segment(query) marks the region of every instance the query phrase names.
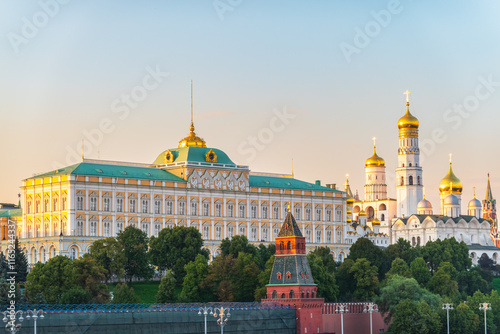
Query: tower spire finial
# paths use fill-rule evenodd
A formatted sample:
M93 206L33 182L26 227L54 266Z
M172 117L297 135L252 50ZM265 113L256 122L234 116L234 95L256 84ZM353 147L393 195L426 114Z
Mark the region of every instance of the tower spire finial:
M190 131L193 132L194 130L193 113L193 80L191 80L191 122Z
M373 142L374 150L376 147L376 137L374 137L372 138Z
M406 95L406 101L408 105L409 102L409 95L412 93L408 90L407 90L402 94Z
M84 140L82 137L82 163L84 160Z
M452 163L452 153L449 153L449 162L451 166Z
M473 187L474 199L476 198L476 187Z

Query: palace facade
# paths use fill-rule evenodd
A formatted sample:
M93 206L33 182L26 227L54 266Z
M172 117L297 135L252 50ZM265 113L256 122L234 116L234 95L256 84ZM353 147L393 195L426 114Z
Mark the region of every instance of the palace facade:
M307 241L309 251L321 246L329 246L335 259L342 260L347 255L349 247L345 242L347 204L345 193L330 187L322 186L319 181L311 183L295 179L292 175L251 172L248 166L235 164L222 150L206 147L206 142L195 134L192 120L189 135L180 141L178 147L165 150L150 164L128 163L85 159L80 163L23 180L21 201L22 209L4 213L2 234L5 240L9 220L17 225L16 232L31 264L45 262L52 257L60 255L76 258L87 252L94 241L102 238L115 236L126 227L131 225L141 229L150 236L157 236L161 229L176 226L194 227L200 231L206 247L212 258L220 253L219 246L222 240L237 235L244 235L254 244L271 244L277 236L290 205ZM2 250L6 250L8 241L2 240Z

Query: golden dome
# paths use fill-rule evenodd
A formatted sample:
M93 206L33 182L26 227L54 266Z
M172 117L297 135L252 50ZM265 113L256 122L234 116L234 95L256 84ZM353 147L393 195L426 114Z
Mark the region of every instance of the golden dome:
M375 217L372 221L372 226L380 226L381 223L380 220L379 220L376 218Z
M354 203L354 199L352 197L348 197L350 198L347 198L346 202L347 206L348 206L352 207Z
M411 128L418 129L419 125L419 123L418 119L411 114L409 110L409 102L406 103L407 109L405 115L399 119L398 123L398 127L399 129L406 128Z
M450 184L452 188L450 192L461 194L463 189L462 182L456 176L453 172L452 167L452 163L450 162L448 173L446 175L441 181L439 185L439 188L440 194L449 193L450 191Z
M365 165L365 167L385 167L385 163L384 159L377 155L376 151L376 147L374 145L374 152L372 156L366 160Z
M363 210L359 212L358 216L365 216L365 218L367 214L365 214L367 213Z
M194 131L194 126L193 122L191 122L190 131L189 135L183 139L179 142L178 148L189 147L206 147L206 143L202 138L198 137Z

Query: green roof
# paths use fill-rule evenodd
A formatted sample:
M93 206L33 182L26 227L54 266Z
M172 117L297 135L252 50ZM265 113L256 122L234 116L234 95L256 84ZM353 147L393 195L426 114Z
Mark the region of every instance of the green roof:
M250 187L267 188L277 188L299 190L305 190L303 191L311 190L315 191L336 192L341 192L338 190L311 183L299 180L293 178L283 177L266 176L256 175L249 175L249 183Z
M150 167L127 166L107 164L103 164L82 162L77 164L43 174L35 176L29 179L53 176L68 175L78 175L102 177L116 177L137 179L169 181L182 182L186 182L185 180L167 171L161 169Z
M205 147L184 147L182 148L172 149L163 151L156 159L152 164L158 165L165 164L164 160L165 152L170 151L173 155L173 163L182 162L206 162L206 155L211 149L216 154L217 158L217 163L224 164L235 165L235 163L222 151L218 149Z
M22 215L22 209L20 208L18 209L6 210L0 211L0 217L11 217L18 216Z

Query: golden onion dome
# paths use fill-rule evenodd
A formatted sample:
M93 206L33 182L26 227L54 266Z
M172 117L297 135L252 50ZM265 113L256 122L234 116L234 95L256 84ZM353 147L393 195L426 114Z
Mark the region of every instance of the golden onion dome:
M399 119L398 124L398 128L400 129L407 128L411 128L418 129L419 125L419 123L418 119L411 114L409 110L409 102L406 103L407 109L405 115Z
M347 215L351 215L352 213L352 212L349 208L346 213Z
M372 221L372 226L380 226L381 223L380 220L379 220L376 218L375 217Z
M358 216L365 216L365 218L367 214L365 214L367 213L363 210L359 212Z
M352 207L354 203L354 199L352 197L348 197L346 202L347 206L348 206Z
M376 148L374 145L374 152L372 156L366 160L365 165L365 167L385 167L385 160L376 154Z
M347 223L350 224L352 222L351 218L348 217L347 219Z
M446 175L441 181L439 185L439 190L441 194L448 193L450 192L450 186L451 188L451 192L461 194L463 189L462 182L456 176L453 172L452 167L452 163L450 162L448 173Z
M189 135L183 139L179 142L178 148L189 147L206 147L206 143L202 138L198 137L194 131L194 126L193 122L191 122L190 131Z

